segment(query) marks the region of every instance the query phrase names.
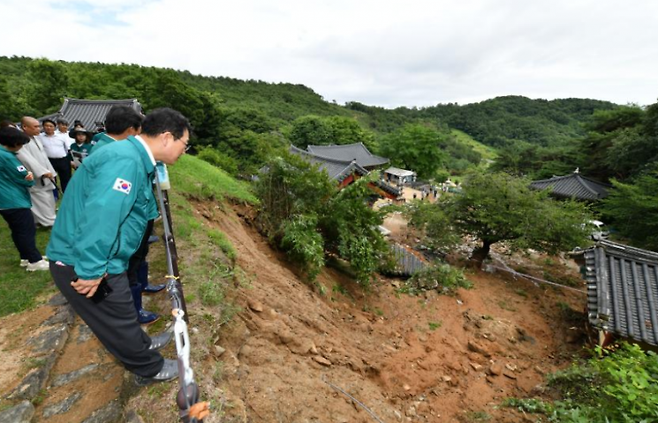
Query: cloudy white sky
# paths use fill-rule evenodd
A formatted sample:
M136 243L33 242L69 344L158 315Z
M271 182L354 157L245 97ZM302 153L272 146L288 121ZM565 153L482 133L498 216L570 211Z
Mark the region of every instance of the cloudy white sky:
M468 103L502 95L522 95L534 98L595 98L620 103L652 104L658 100L658 0L403 0L87 0L83 1L45 0L0 0L3 20L0 30L0 55L19 55L71 61L121 62L178 69L200 74L306 85L330 101L354 101L387 107L424 106L450 102Z

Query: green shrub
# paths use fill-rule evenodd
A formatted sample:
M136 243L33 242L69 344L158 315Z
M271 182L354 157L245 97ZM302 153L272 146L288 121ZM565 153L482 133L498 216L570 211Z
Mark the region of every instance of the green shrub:
M324 241L320 233L316 231L317 220L314 216L302 215L284 223L283 230L284 235L281 241L281 245L295 261L301 263L304 270L307 274L309 281L314 281L316 277L324 265Z
M564 422L618 422L631 423L654 422L658 421L658 356L652 351L645 352L636 344L622 343L616 350L597 349L598 357L592 358L586 363L555 374L549 380L549 385L557 389L564 401L558 401L551 421Z
M443 263L434 263L432 266L428 266L417 272L407 281L407 286L406 293L415 294L421 291L435 289L440 293L448 295L453 295L458 288L472 289L473 284L466 279L462 270Z

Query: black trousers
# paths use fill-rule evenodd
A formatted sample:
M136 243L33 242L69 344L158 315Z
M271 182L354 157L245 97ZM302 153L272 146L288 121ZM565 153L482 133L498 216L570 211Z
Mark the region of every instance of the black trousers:
M139 246L129 261L127 272L128 278L131 286L143 284L143 281L139 281L139 270L143 262L145 261L149 251L149 245L148 240L153 231L154 224L154 220L148 220L146 229ZM145 285L149 285L147 280Z
M147 377L155 376L162 368L164 364L164 359L158 351L148 349L152 340L141 328L137 320L137 315L134 307L126 273L115 275L108 275L106 279L112 291L101 303L96 303L80 294L71 287L71 281L77 277L73 268L74 267L50 261L50 270L56 284L76 312L85 322L109 352L122 362L126 369L140 376Z
M35 244L36 228L34 218L30 209L26 208L19 209L12 209L0 210L0 214L7 223L11 231L12 239L20 255L20 259L27 259L31 264L42 260L42 256Z
M60 187L62 192L64 192L72 175L70 161L69 157L64 157L55 159L49 158L49 160L57 174L60 182Z

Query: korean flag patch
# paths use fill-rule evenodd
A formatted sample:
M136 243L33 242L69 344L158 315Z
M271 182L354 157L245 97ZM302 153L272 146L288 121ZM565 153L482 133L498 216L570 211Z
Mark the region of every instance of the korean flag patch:
M129 194L131 190L132 185L133 184L121 178L117 178L114 184L113 189L120 192L127 194Z
M17 166L17 170L20 172L25 172L27 170L24 166L20 165L21 166Z

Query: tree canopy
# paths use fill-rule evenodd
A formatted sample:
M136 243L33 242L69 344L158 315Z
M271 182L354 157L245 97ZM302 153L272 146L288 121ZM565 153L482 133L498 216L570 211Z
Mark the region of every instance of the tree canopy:
M556 201L547 197L547 193L530 189L528 180L503 173L473 173L468 175L462 186L462 193L444 196L435 204L417 203L411 213L411 223L424 231L430 242L440 245L447 245L466 235L473 236L481 242L481 247L474 251L473 258L479 262L487 257L493 244L504 241L514 248L530 248L550 253L569 250L575 247L584 245L588 235L583 223L589 219L589 213L584 205L573 201Z

